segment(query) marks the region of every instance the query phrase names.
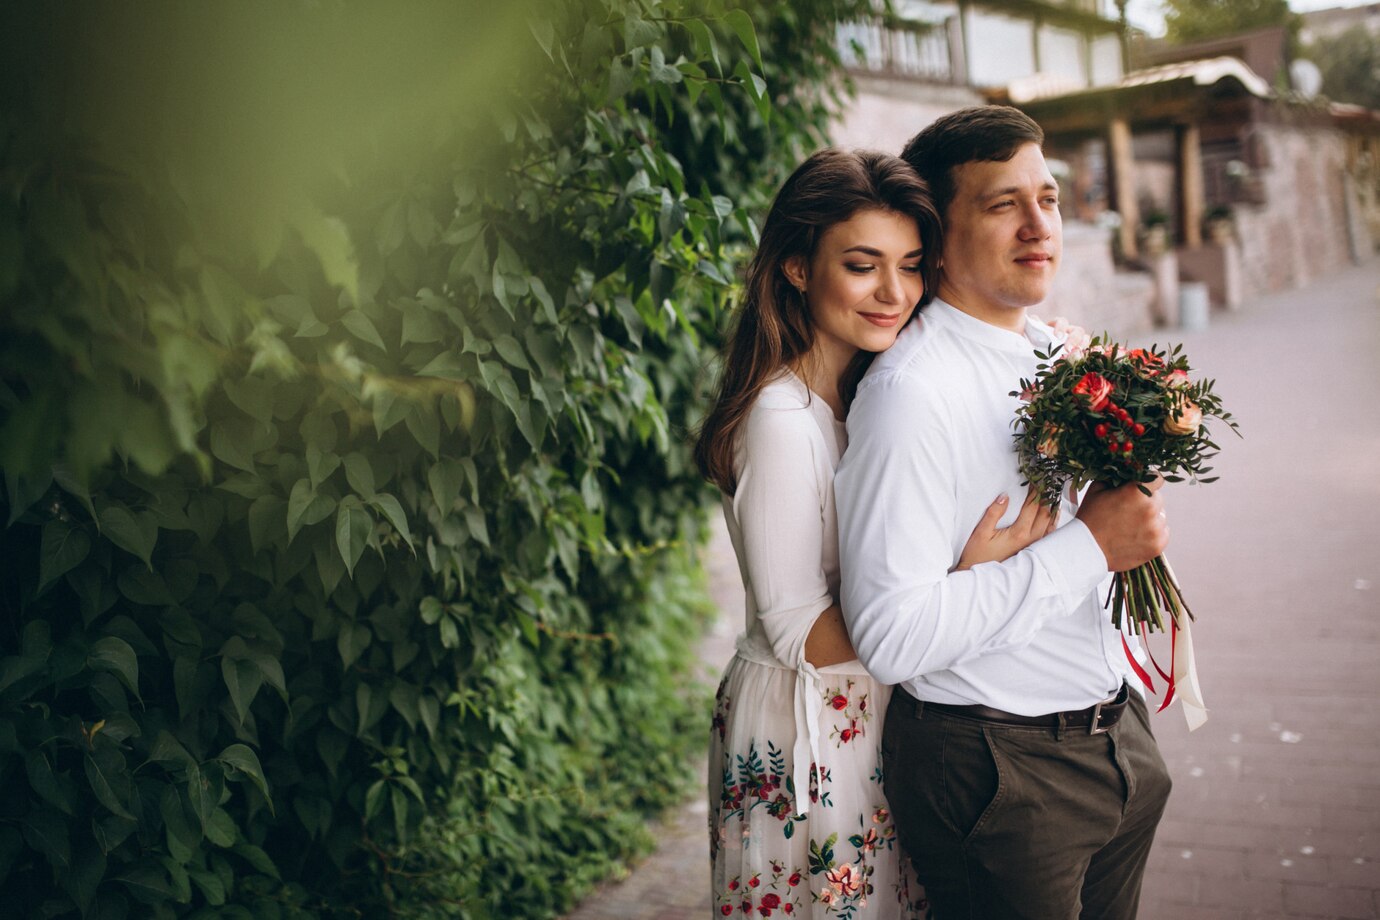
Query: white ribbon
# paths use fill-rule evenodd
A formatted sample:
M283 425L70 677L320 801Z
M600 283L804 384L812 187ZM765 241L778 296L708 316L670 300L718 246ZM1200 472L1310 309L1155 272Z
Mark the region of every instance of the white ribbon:
M1185 614L1179 624L1178 644L1173 664L1173 673L1176 694L1179 699L1189 730L1193 731L1200 727L1207 721L1208 711L1205 705L1197 673L1190 624L1191 618Z

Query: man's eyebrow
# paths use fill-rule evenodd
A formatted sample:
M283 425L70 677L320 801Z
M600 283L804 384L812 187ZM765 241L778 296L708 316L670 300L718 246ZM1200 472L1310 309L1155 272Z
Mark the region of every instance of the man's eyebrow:
M880 258L885 255L879 250L869 246L860 244L844 250L845 253L852 252L858 252L875 257ZM923 255L923 249L916 249L902 256L903 259L915 258Z
M1002 188L991 190L979 196L979 200L984 201L999 197L1016 194L1021 191L1021 187L1017 186L1010 186ZM1041 184L1040 191L1058 190L1058 186L1056 182L1052 181L1046 181Z

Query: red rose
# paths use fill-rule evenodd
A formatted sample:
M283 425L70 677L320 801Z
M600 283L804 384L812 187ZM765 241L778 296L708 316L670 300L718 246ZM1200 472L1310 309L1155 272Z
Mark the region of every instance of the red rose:
M736 878L728 883L728 890L732 891L737 889L739 885L739 882Z
M776 908L780 906L781 901L779 896L773 892L763 895L760 902L763 907L772 908Z
M1141 369L1150 377L1158 376L1164 363L1162 358L1142 349L1137 348L1128 351L1128 358L1141 365Z
M759 877L755 876L750 879L748 883L749 887L754 888L758 887L760 883Z
M842 710L847 706L848 702L846 696L840 694L833 697L831 701L832 707L837 710Z
M1073 386L1072 391L1075 395L1087 396L1089 403L1089 408L1095 412L1101 411L1108 404L1113 388L1111 382L1095 372L1088 372Z
M788 879L788 885L793 887L799 884L801 877L800 872L794 872Z
M789 902L783 906L783 912L789 914L793 913L793 905Z
M846 742L850 741L854 733L851 729L843 729L840 734L840 738L842 742Z
M732 906L728 904L721 905L720 911L723 916L727 916L731 915L733 909Z

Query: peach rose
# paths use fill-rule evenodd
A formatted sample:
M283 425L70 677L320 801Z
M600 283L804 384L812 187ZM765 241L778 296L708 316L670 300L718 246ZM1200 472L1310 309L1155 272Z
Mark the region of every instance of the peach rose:
M1200 407L1195 403L1186 399L1177 409L1166 418L1163 424L1163 430L1167 433L1173 435L1190 435L1196 433L1202 423L1202 413Z
M1167 375L1164 380L1165 387L1181 387L1189 385L1190 379L1187 373L1182 370L1174 370Z
M1059 437L1063 430L1059 426L1047 425L1044 429L1042 438L1037 446L1037 450L1041 456L1052 459L1059 456Z

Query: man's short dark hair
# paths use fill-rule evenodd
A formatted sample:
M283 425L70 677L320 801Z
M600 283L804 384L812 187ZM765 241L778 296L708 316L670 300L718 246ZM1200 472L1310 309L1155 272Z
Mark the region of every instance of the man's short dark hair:
M988 105L965 108L944 116L923 129L908 142L901 155L928 183L938 211L943 217L955 193L954 168L969 162L1010 160L1020 148L1030 143L1043 145L1044 135L1038 124L1020 110L1007 106Z

